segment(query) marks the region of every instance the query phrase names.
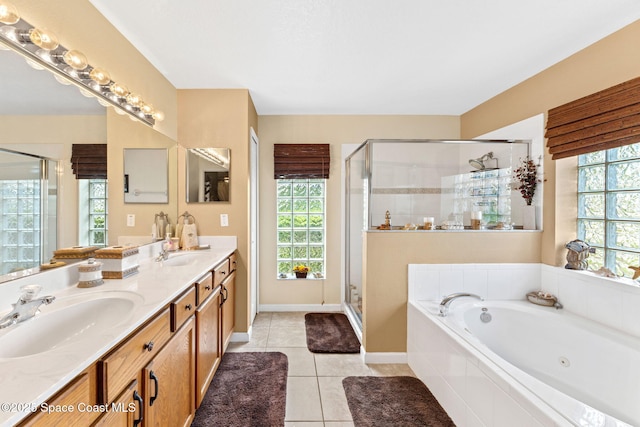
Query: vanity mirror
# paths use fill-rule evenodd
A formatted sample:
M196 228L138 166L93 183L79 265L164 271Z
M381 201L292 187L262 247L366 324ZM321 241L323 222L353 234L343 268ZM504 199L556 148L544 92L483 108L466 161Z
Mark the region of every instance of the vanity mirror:
M160 148L124 148L124 199L125 203L168 203L168 150Z
M0 105L0 149L23 153L32 158L43 158L48 167L46 180L38 180L40 187L48 186L44 200L50 201L39 221L33 220L34 232L24 229L28 224L15 213L25 202L17 202L8 224L17 229L17 233L0 232L0 240L5 250L0 250L0 263L6 264L0 272L0 283L40 272L40 264L48 262L56 249L82 245L104 244L115 245L121 235L147 236L150 225L157 207L152 205L125 205L122 196L123 148L133 146L157 148L166 155L169 150L170 176L163 181L177 182L176 142L146 125L132 121L101 106L96 99L83 96L76 86L60 84L48 70L37 70L29 66L23 57L11 50L0 50L0 91L2 98ZM76 179L70 162L73 144L106 144L108 161L108 187L105 179L100 183L85 179ZM177 192L174 185L168 195L169 207L165 204L162 209L173 218L177 217ZM136 227L127 227L125 220L128 213L137 215ZM0 164L0 177L5 175L5 159ZM1 210L6 213L10 205L3 201ZM57 189L57 210L52 201ZM78 225L83 219L86 223L84 227ZM17 255L22 258L17 266ZM13 220L18 216L18 224Z
M186 195L186 203L212 202L229 202L230 174L230 148L193 148L187 150L186 159L186 184L187 188Z

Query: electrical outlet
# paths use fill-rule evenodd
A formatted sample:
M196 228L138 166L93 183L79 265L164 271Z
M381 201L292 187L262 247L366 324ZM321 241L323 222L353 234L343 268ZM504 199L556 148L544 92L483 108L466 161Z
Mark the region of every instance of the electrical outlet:
M130 227L134 227L135 225L135 214L127 214L127 226Z
M228 214L220 214L220 224L222 227L226 227L230 225L229 224Z

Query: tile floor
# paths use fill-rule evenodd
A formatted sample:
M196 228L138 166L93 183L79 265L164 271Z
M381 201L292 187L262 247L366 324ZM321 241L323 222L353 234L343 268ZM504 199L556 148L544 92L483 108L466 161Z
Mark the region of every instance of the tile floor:
M367 365L363 363L360 354L317 354L309 352L306 346L304 312L268 312L258 314L254 323L251 341L247 343L231 343L226 351L278 351L287 355L289 367L288 376L285 427L348 427L353 425L341 380L347 376L361 376L365 375L386 376L403 375L416 376L406 364Z

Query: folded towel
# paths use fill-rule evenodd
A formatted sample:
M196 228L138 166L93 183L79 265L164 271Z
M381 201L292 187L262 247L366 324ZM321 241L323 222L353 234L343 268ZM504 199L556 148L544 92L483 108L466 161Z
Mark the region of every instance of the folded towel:
M181 240L181 245L182 249L187 250L191 248L199 246L198 240L196 224L184 224L182 229Z

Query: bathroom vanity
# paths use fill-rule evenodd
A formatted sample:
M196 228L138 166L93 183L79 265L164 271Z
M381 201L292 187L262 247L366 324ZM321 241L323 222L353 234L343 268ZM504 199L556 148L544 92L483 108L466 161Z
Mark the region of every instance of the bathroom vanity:
M0 402L11 405L0 411L0 425L58 425L73 426L102 425L106 426L189 425L208 388L233 333L235 312L235 238L233 244L208 250L174 253L165 261L156 262L151 258L141 261L139 274L120 280L106 280L104 285L90 290L69 286L54 293L56 300L34 319L12 327L17 334L22 326L42 320L61 318L58 314L98 299L104 300L110 311L122 310L112 325L99 328L93 326L104 313L94 309L87 317L79 332L50 348L24 348L11 357L0 356ZM1 341L8 332L0 332Z

